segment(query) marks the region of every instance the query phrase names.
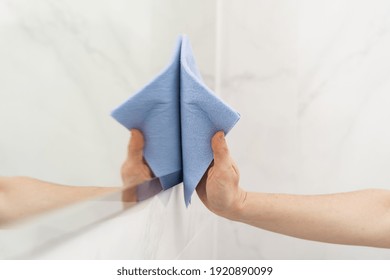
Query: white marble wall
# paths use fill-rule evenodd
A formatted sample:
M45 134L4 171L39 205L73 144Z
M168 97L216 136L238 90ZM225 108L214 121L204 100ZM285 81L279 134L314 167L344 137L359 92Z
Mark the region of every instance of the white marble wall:
M228 137L232 153L241 170L241 185L250 190L258 191L312 194L346 191L370 187L390 188L390 127L388 123L390 119L390 54L390 3L386 0L363 1L341 0L336 1L194 0L135 1L121 0L108 1L76 0L66 1L44 0L0 0L0 175L25 175L72 185L120 185L118 171L124 156L129 134L109 116L109 111L156 74L168 60L177 33L183 32L189 35L203 76L210 87L218 89L218 94L241 113L242 119ZM191 208L187 211L181 198L181 189L177 188L152 199L116 218L34 256L38 258L223 258L289 259L390 258L388 250L325 244L294 239L218 218L208 213L195 197Z
M120 186L119 168L124 159L129 135L127 131L109 116L109 112L160 71L169 61L177 35L184 32L190 36L198 63L207 83L212 87L214 82L215 32L215 2L206 0L185 2L177 0L155 1L116 0L112 1L73 0L69 1L45 0L30 1L22 0L0 0L0 175L23 175L71 185ZM208 238L215 230L213 218L199 202L195 196L191 209L185 208L182 190L178 187L150 200L114 219L99 225L76 237L32 256L38 258L212 258L216 255L212 239Z
M241 183L245 188L255 191L313 194L339 192L373 187L390 189L390 54L390 1L379 1L313 1L309 0L289 1L228 0L221 1L218 22L221 42L217 43L221 63L219 67L220 93L225 100L242 113L242 119L229 138L232 153L241 171ZM219 230L229 234L219 242L218 258L312 259L337 258L367 259L372 258L390 258L388 250L331 245L305 241L266 232L235 223L220 221Z

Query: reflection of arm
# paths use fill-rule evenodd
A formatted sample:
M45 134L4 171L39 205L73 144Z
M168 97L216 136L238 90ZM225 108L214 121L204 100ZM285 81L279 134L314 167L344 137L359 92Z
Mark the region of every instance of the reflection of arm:
M226 218L255 226L267 230L304 239L333 243L369 246L390 248L390 191L372 189L353 192L324 195L300 195L278 194L246 192L239 187L239 174L238 169L231 158L223 133L218 133L213 137L212 144L214 155L214 163L197 188L199 196L206 206L215 213Z
M50 183L27 177L0 177L0 224L11 222L17 219L25 217L67 205L76 202L102 195L123 190L119 187L80 187L68 186L52 183ZM123 193L122 199L126 202L132 202L136 201L136 189L131 187L150 179L151 179L152 173L143 158L144 139L142 133L137 130L132 130L132 136L128 146L128 152L127 157L121 169L121 173L123 185L126 189Z
M7 223L17 219L44 212L51 209L62 207L69 204L112 192L118 191L119 187L77 187L67 186L46 182L31 178L25 177L0 177L0 224Z

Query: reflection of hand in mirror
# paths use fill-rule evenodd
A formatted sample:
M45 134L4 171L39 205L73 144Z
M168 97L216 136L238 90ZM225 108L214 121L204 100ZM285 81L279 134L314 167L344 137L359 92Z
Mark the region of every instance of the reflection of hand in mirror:
M144 142L144 138L141 132L136 129L131 129L131 138L128 145L128 152L127 157L121 168L121 173L124 189L122 197L124 202L133 202L137 201L136 190L135 186L145 181L150 180L153 176L152 172L144 159L143 154Z
M128 145L128 152L127 157L121 168L121 174L124 187L141 183L152 178L152 173L143 156L144 141L144 137L140 131L136 129L131 129L131 138Z
M28 177L4 177L0 176L0 226L27 217L53 209L62 207L77 202L93 198L99 196L120 191L124 188L118 187L99 187L85 186L81 187L60 185L61 184L51 183ZM133 130L133 135L129 143L127 158L122 167L121 172L123 183L125 190L122 194L122 199L126 201L136 202L137 200L135 188L133 186L151 178L152 173L143 158L143 154L144 140L141 132L137 130Z

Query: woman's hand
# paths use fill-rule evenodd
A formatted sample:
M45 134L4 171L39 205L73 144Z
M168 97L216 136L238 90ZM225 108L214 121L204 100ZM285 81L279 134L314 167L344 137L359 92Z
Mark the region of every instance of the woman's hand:
M214 160L196 188L198 195L207 208L218 215L228 218L233 219L243 206L245 202L246 192L239 187L239 169L230 156L228 147L223 132L219 130L213 137L211 143L214 156Z
M144 143L144 139L143 135L140 130L135 129L131 129L131 137L128 146L128 152L127 157L121 168L121 175L124 187L134 186L152 178L153 174L151 170L144 159L143 155Z

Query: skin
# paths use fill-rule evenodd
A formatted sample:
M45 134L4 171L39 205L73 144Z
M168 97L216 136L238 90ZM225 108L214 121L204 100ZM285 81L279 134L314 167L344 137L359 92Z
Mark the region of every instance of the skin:
M118 187L96 187L92 186L80 187L62 185L43 181L27 177L0 177L0 225L8 224L17 221L21 219L74 203L95 197L123 190L122 195L123 202L132 202L136 201L135 188L131 188L144 181L152 178L152 173L143 158L144 139L142 133L137 130L131 130L132 136L129 142L127 156L121 168L121 175L124 186Z
M211 211L220 216L267 230L299 238L330 243L390 248L390 191L378 189L369 189L351 192L322 195L302 195L280 194L247 192L239 186L239 171L230 155L229 151L223 132L218 132L212 139L212 147L214 155L214 162L197 187L197 192L204 205Z

